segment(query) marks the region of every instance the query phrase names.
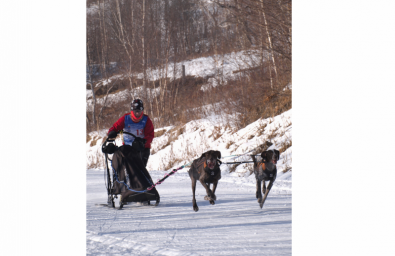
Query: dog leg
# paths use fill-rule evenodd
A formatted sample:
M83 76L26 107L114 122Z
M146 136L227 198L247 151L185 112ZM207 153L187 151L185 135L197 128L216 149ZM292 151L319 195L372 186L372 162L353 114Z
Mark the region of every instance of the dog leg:
M263 180L262 187L262 194L265 194L266 192L266 187L265 180Z
M196 185L196 181L195 179L191 179L192 181L192 186L193 198L192 202L193 204L193 208L196 213L199 209L196 202L195 195Z
M214 181L213 186L213 191L212 189L213 195L213 199L216 200L216 197L215 192L217 187L218 181Z
M262 198L261 187L261 181L257 179L256 182L256 197L258 200L259 203L261 198Z
M210 202L210 204L214 205L215 203L213 199L214 195L212 191L211 191L209 187L203 180L199 180L203 186L206 190L207 195Z
M262 183L262 194L261 193L260 196L260 198L258 200L259 203L261 204L263 200L262 197L262 196L263 195L261 194L265 195L266 189L265 179L264 181L263 179Z
M210 196L209 195L205 195L207 196L204 196L204 200L208 200L206 201L210 200ZM206 184L210 190L210 183L206 183Z
M270 182L267 189L266 190L266 191L263 198L260 203L260 208L262 208L265 201L267 197L267 196L269 193L271 189L274 182L274 180L270 180Z

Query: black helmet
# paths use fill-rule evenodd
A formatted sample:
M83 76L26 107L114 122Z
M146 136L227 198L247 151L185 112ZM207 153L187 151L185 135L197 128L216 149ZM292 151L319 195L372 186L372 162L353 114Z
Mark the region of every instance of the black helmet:
M131 110L144 110L143 103L143 101L139 99L135 99L131 104Z

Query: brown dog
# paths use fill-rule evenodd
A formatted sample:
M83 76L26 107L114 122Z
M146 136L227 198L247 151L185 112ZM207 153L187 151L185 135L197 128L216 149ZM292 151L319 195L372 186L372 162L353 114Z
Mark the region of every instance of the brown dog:
M260 208L262 208L265 201L271 189L276 178L277 172L276 165L279 158L280 152L277 150L268 150L270 151L265 151L261 153L262 161L258 163L254 155L252 157L254 164L254 170L256 181L256 197L258 200L259 205L260 203ZM267 190L266 188L265 181L270 181ZM262 182L262 191L264 195L262 199L261 186Z
M218 182L221 178L221 173L217 159L221 159L221 152L217 151L210 150L202 154L200 158L194 160L188 172L192 182L193 202L193 208L196 213L199 209L196 203L195 195L196 183L198 179L206 190L207 194L204 198L205 200L209 200L210 204L214 205L216 199L215 192ZM210 184L213 183L213 190L210 190Z

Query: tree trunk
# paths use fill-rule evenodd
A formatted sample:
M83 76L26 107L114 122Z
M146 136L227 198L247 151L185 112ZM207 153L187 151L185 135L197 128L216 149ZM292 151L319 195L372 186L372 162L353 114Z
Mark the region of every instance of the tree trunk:
M261 1L261 9L263 18L266 31L270 53L272 61L275 74L276 78L276 82L278 80L277 73L276 63L275 62L273 48L272 44L272 40L269 32L268 25L264 9L263 0L259 0ZM273 86L272 77L270 74L271 83L271 87L273 90ZM269 68L270 72L271 72L271 67L270 70Z
M165 78L163 91L161 91L161 97L160 102L161 100L161 107L163 113L165 105L164 99L164 96L166 92L167 86L168 67L169 54L170 44L170 33L168 33L168 37L166 51L166 56L165 73ZM166 32L167 34L167 31Z
M145 47L144 42L145 32L144 28L145 14L145 0L143 0L143 10L142 27L142 58L143 76L143 92L145 89L146 76L145 61Z
M87 60L86 60L88 71L89 79L89 83L91 87L92 92L92 96L93 102L92 100L93 105L92 118L94 126L96 126L97 123L96 122L95 114L96 106L96 99L95 94L94 87L91 76L91 68L90 70L91 61L89 51L90 53L89 46L89 36L87 39Z
M102 5L100 0L98 0L99 10L99 17L100 31L102 42L102 48L101 46L102 54L102 59L101 63L102 69L102 73L104 73L104 76L107 81L108 77L107 74L106 59L106 55L105 51L106 47L106 33L104 17L104 1Z
M119 25L120 35L118 36L120 41L121 41L122 45L126 52L129 59L129 71L128 78L130 85L131 91L133 91L133 85L131 77L132 76L131 71L132 56L131 55L126 45L126 42L124 30L122 23L121 14L119 4L119 0L116 0L116 4L118 20ZM133 48L132 49L133 51Z

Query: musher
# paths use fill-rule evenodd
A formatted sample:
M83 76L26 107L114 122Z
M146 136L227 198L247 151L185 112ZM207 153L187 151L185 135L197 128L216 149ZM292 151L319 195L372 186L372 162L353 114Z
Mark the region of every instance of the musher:
M143 152L141 150L141 156L146 168L150 153L151 143L154 137L154 128L153 124L151 120L148 116L143 113L144 108L143 105L143 101L139 99L135 99L131 104L131 112L126 114L120 118L113 125L108 132L108 138L115 138L118 132L123 130L127 132L131 133L138 137L145 139L146 141ZM132 135L123 134L123 144L132 146L134 139Z

